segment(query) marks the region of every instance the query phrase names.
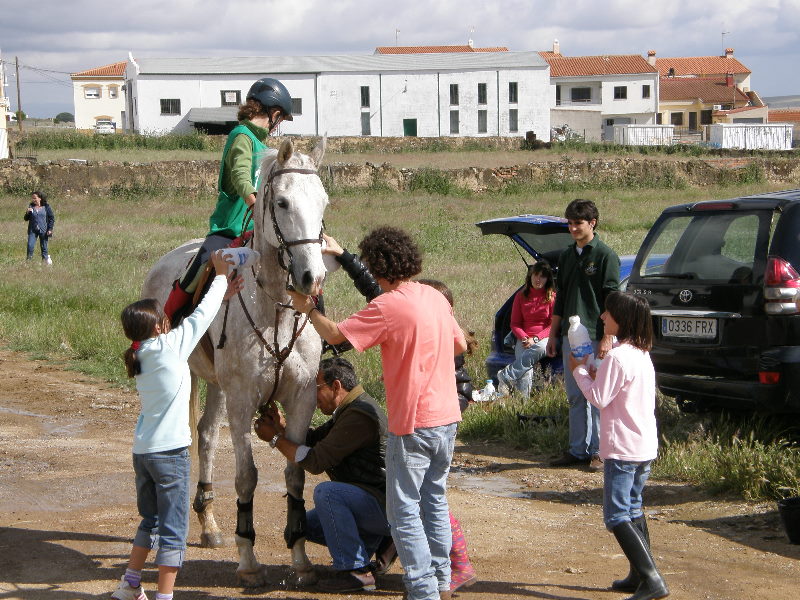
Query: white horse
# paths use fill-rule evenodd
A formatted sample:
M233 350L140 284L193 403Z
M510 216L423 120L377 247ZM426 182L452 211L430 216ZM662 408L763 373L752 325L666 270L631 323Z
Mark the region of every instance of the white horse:
M317 172L326 148L324 138L309 156L295 152L290 141L283 142L277 154L262 160L261 181L253 209L254 231L252 245L261 255L259 268L245 270L245 289L222 308L208 332L213 345L213 364L200 344L189 360L195 392L198 375L208 383L205 410L198 424L199 482L193 506L202 524L201 544L214 548L224 544L211 510L213 461L220 423L227 411L236 464L237 524L235 538L239 553L238 578L247 587L266 585L266 573L254 553L253 498L258 476L251 449L252 420L256 412L275 400L283 406L286 416L286 438L302 445L316 404L315 378L321 353L321 339L305 317L288 306L287 283L305 294L319 294L326 272L321 253L323 214L329 200ZM287 524L284 536L290 551L297 584L313 583L313 569L305 553L303 489L305 478L303 469L288 461L285 470L288 504ZM162 257L146 276L142 297L155 297L164 301L173 281L178 278L202 242L197 240L183 245ZM221 337L226 341L220 350Z

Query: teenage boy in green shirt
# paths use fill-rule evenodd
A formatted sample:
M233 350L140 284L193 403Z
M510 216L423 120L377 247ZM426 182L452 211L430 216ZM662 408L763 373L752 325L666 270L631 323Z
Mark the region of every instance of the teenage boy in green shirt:
M577 385L567 365L570 348L567 336L570 316L579 315L581 321L586 327L592 340L596 359L603 359L612 346L612 336L604 335L603 326L600 315L604 310L605 299L609 293L618 289L620 262L616 253L598 238L595 232L599 216L596 205L590 200L575 199L566 207L565 214L571 235L575 241L559 257L556 281L556 296L549 340L547 346L547 356L555 357L559 331L562 337L562 354L564 365L564 381L569 404L569 450L552 462L552 466L567 466L575 464L588 464L591 470L596 471L602 469L602 461L599 456L599 411L588 402Z

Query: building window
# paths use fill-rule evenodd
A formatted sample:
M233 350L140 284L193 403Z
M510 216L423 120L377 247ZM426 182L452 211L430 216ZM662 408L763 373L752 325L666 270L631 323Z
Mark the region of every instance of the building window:
M292 104L291 111L292 115L302 115L302 98L291 98L291 106Z
M663 124L663 117L662 113L656 113L656 124L660 125Z
M241 90L220 90L221 98L221 106L237 106L241 104Z
M450 134L459 134L459 110L450 110Z
M367 136L371 135L370 112L361 112L361 135Z
M109 94L109 98L114 99L118 98L119 92L119 88L116 86L109 86L108 92Z
M478 83L478 104L487 104L487 83Z
M487 133L487 110L478 110L478 133Z
M614 99L617 100L627 99L627 86L614 86Z
M160 99L161 115L180 115L181 113L180 99Z
M576 103L591 102L591 87L575 87L570 89L570 94L571 102Z
M700 115L701 122L700 120L701 125L708 125L713 123L712 115L713 110L701 110Z
M361 108L370 108L370 90L369 86L360 86L361 104Z
M458 84L450 84L449 89L450 101L450 105L457 106L459 105L459 88Z
M101 96L101 88L97 87L85 87L84 90L84 97L87 99L99 99Z
M518 132L518 109L509 109L509 132Z
M556 104L557 106L561 105L561 85L556 85Z
M642 86L642 98L645 99L649 99L651 96L651 86L648 84Z
M518 82L509 82L509 103L518 103Z
M683 120L683 112L674 112L670 114L670 121L672 125L677 126L683 126L684 121Z

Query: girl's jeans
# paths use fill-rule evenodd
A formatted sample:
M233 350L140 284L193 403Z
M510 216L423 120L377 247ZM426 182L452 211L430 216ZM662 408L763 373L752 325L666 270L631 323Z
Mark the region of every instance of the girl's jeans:
M503 369L503 374L507 379L521 394L526 399L530 396L533 380L534 371L533 370L537 362L545 355L548 338L543 338L537 343L526 349L521 340L517 339L515 346L515 361Z
M403 578L408 594L408 600L439 600L439 591L449 591L451 573L449 556L452 538L446 494L446 482L453 453L456 430L456 423L436 427L415 429L413 433L400 436L389 433L386 454L387 482L387 512L399 558L405 571Z
M650 473L652 461L636 462L631 462L612 459L604 459L604 493L603 508L604 522L607 529L611 530L623 522L632 520L643 515L642 506L642 492Z
M47 259L48 255L48 238L46 233L38 233L31 231L28 233L27 250L27 259L31 259L33 255L36 241L38 239L40 244L42 260Z
M136 478L137 504L142 520L138 528L133 545L151 549L158 543L159 547L155 562L160 566L181 567L184 559L189 525L189 495L190 461L188 448L179 448L161 452L133 455L133 464Z

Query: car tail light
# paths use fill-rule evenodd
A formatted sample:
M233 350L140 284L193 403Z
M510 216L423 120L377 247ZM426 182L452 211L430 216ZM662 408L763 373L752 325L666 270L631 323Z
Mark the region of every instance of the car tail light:
M732 202L704 202L693 205L690 210L696 211L717 210L729 210L734 209L736 205Z
M758 374L760 384L778 384L780 380L780 372L766 371L760 371Z
M765 301L765 313L772 315L799 314L796 300L800 292L800 275L788 261L776 256L769 256L765 274L765 287L764 291Z

